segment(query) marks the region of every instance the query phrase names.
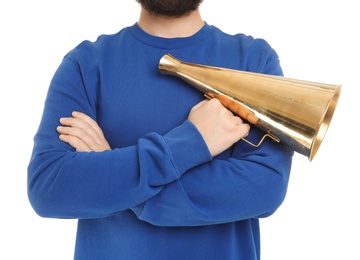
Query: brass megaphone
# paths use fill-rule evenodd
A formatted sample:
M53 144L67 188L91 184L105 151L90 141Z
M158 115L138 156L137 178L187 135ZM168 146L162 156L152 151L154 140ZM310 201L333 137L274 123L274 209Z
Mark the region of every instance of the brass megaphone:
M223 68L183 62L166 53L159 62L159 69L162 74L167 74L179 77L189 83L204 94L208 98L218 98L224 106L245 120L263 130L265 134L258 144L253 144L243 138L247 142L256 147L260 145L266 135L277 142L283 142L294 151L306 156L311 161L318 150L328 128L336 107L341 91L341 85L332 85L287 78L280 76L267 75Z

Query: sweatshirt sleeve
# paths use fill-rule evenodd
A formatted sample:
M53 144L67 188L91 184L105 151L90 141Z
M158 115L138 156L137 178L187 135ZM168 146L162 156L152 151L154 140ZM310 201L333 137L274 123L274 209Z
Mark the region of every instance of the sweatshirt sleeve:
M246 219L270 216L282 203L286 194L291 166L293 151L286 147L266 138L259 148L255 148L241 140L227 153L232 153L231 158L225 159L220 156L209 162L205 163L190 170L179 179L168 185L157 195L132 209L139 218L154 225L163 226L195 226L226 223ZM258 141L262 133L256 129L252 129L247 139L254 142Z
M77 152L69 145L59 140L56 128L61 117L70 116L72 111L81 111L96 119L96 102L89 98L88 88L85 88L80 69L74 61L66 56L54 76L49 88L40 125L34 139L34 145L32 155L28 167L28 197L33 208L40 216L59 218L92 218L105 217L130 208L143 202L158 194L165 185L179 179L183 173L195 166L212 159L200 135L193 125L187 121L172 130L167 139L157 133L150 133L138 139L138 142L134 145L103 152ZM186 152L187 156L181 156Z

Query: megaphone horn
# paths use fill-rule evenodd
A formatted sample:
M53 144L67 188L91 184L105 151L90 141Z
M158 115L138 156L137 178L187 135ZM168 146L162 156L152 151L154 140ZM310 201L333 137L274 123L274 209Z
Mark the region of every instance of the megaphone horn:
M341 92L341 85L332 85L263 74L183 62L167 53L160 59L159 66L160 73L176 76L184 80L203 93L207 98L217 98L224 106L250 123L256 126L266 133L257 145L244 140L255 146L260 145L263 139L267 136L278 142L282 142L296 152L306 156L311 161L317 153L331 121Z

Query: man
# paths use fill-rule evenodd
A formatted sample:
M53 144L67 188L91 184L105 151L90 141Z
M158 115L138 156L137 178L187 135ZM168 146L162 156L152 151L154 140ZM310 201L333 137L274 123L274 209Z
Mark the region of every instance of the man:
M84 41L65 56L54 76L49 89L41 122L34 140L34 149L28 169L28 195L33 208L40 216L54 218L77 218L78 224L75 259L260 259L260 243L259 218L270 216L283 202L287 189L293 151L268 139L257 149L239 140L246 135L248 140L258 140L263 133L249 125L223 107L218 100L205 100L202 94L177 78L160 75L157 64L164 54L169 53L178 58L190 62L277 75L282 75L277 54L266 41L241 34L231 36L204 22L199 11L200 0L137 0L141 6L140 21L113 35L102 35L94 42Z

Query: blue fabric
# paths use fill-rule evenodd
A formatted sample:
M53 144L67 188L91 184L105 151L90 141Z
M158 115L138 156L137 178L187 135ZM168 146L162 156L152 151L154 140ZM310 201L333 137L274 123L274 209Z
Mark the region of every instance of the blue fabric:
M94 42L84 41L66 55L51 81L39 129L34 138L34 149L28 168L28 195L34 210L42 217L79 219L75 254L74 259L187 259L260 259L259 218L271 215L283 202L287 188L293 151L268 139L257 149L241 141L213 159L210 154L200 134L187 118L190 108L204 98L202 94L183 81L175 77L160 74L158 68L159 59L167 53L188 62L277 75L282 75L278 56L266 41L241 34L229 35L208 24L192 37L167 39L148 35L136 23L113 35L102 35ZM73 110L84 112L95 119L103 130L112 150L103 152L77 152L69 145L60 141L56 130L60 117L69 116ZM248 140L259 140L262 133L253 126Z

